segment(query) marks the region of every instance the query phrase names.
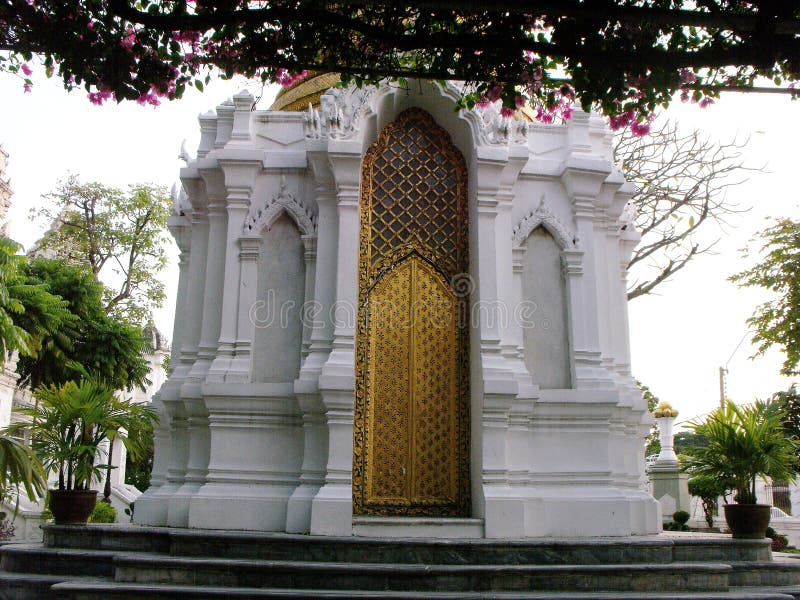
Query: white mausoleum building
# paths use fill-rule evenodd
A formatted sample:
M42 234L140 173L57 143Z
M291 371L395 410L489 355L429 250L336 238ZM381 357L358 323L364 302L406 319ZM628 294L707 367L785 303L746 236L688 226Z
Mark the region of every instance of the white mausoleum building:
M566 125L543 125L500 117L495 110L455 111L458 89L419 81L406 88L328 89L332 76L322 74L281 95L272 110L251 112L252 97L245 91L200 117L201 139L195 159L188 158L170 225L180 248L180 276L170 374L155 401L164 415L158 428L152 486L136 503L135 520L143 524L219 529L300 532L324 535L375 535L504 538L651 534L660 530L659 506L645 489L643 441L652 420L630 373L625 277L627 261L639 238L623 209L634 191L611 162L611 135L601 118L578 111Z

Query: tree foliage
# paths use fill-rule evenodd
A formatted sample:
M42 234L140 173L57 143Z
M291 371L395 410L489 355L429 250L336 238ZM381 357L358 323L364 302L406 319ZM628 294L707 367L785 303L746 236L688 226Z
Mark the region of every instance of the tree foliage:
M166 225L171 202L165 188L149 184L133 184L125 191L94 182L83 184L72 174L59 184L57 191L47 196L56 202L56 209L40 208L35 214L41 219L54 225L38 243L38 252L46 255L63 257L72 262L87 265L95 279L104 281L103 300L106 311L132 322L144 324L152 310L160 306L165 298L164 285L157 277L167 264L167 246Z
M688 490L691 495L700 498L703 508L705 518L708 528L713 527L713 520L714 512L717 508L717 501L720 496L724 496L727 492L727 483L710 476L696 476L688 480Z
M708 447L709 443L707 439L702 434L691 431L679 431L674 437L674 449L677 455L683 453L686 449L694 447Z
M141 491L147 490L150 486L154 457L154 430L152 422L146 421L140 421L137 429L129 432L129 436L138 440L142 448L142 452L138 456L127 455L126 460L125 483L133 485Z
M629 266L632 281L628 294L628 300L648 294L683 268L696 256L711 250L716 242L702 244L697 237L699 230L706 231L711 223L724 224L727 217L736 212L737 208L726 200L726 190L746 181L748 171L758 170L745 165L742 156L747 142L734 139L728 142L714 142L699 131L681 132L676 122L667 120L657 129L652 130L648 136L636 136L628 129L615 139L614 158L628 181L637 185L637 191L631 200L637 230L642 234L642 241L634 251Z
M760 287L772 293L773 298L757 307L747 322L754 331L753 343L757 345L757 354L762 354L775 345L786 354L780 373L790 376L800 374L800 222L789 219L780 219L760 233L755 241L760 242L761 258L756 265L732 276L730 280L744 287ZM744 251L744 259L749 258L749 249Z
M567 102L576 95L584 108L594 107L613 117L612 125L637 124L644 128L655 107L668 104L677 91L703 104L723 90L751 88L760 75L785 88L800 75L800 1L707 0L694 3L671 0L512 3L438 2L320 2L308 0L190 2L185 0L97 0L7 0L0 5L0 50L7 50L2 68L22 75L29 86L32 55L40 55L48 74L57 73L67 88L84 87L96 103L111 98L157 103L159 97L179 98L189 84L201 89L211 70L289 83L306 69L341 72L345 81L374 82L385 77L470 81L461 102L465 105L500 100L509 112L526 99L538 107L541 121L563 113Z
M59 385L91 375L104 381L113 389L129 389L135 386L144 388L148 382L149 366L143 355L147 342L139 327L117 317L107 315L102 300L103 288L86 268L59 260L38 258L26 265L25 269L29 282L64 300L71 319L67 324L42 337L40 350L33 356L20 356L17 367L22 384L32 387Z
M646 439L645 456L649 456L660 452L661 448L658 430L654 423ZM649 387L636 380L636 383L642 393L643 397L647 402L648 412L652 413L656 408L659 402L658 398L653 394Z
M62 299L49 293L46 287L35 281L30 281L25 272L26 259L17 253L20 247L17 243L7 238L0 237L0 350L3 356L16 349L23 356L39 356L48 338L61 335L62 330L69 328L75 319Z
M775 393L772 397L772 401L782 408L786 416L786 421L783 427L788 435L800 440L800 392L798 392L796 384L793 384L788 390ZM798 449L798 456L800 460L800 446Z

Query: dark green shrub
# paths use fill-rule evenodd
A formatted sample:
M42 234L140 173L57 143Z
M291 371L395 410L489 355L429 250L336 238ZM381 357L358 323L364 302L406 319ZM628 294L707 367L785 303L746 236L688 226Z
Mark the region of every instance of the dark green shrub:
M683 510L679 510L674 513L672 517L674 522L682 526L685 526L690 518L690 514L686 511Z
M87 522L96 523L116 523L117 512L115 508L109 504L101 500L96 502L96 504Z

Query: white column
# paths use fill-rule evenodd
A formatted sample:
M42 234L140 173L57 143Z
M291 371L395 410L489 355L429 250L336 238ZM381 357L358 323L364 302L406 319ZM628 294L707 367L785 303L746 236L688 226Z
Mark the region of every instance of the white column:
M136 501L134 518L137 523L152 525L166 525L169 497L177 488L169 489L167 480L169 467L172 460L172 433L175 428L161 396L169 393L169 381L152 397L152 404L159 417L159 421L154 428L154 443L155 449L151 485ZM191 246L191 231L189 221L191 209L188 205L185 209L189 215L175 214L169 218L168 227L176 240L180 251L179 260L179 275L170 363L170 379L179 377L176 371L180 361L180 353L185 340L185 316L188 303L187 293L189 284L188 276Z
M311 534L332 535L350 535L352 531L352 490L353 416L355 389L355 322L357 313L358 273L359 197L361 146L360 142L329 140L329 156L337 187L338 239L336 250L337 269L336 276L336 299L331 311L334 324L332 349L320 373L319 389L325 410L325 420L328 432L328 452L324 485L313 499L310 529Z
M201 328L205 297L204 293L209 239L209 225L207 211L207 199L203 196L197 178L190 181L184 179L184 186L193 188L189 195L193 206L192 221L192 258L189 265L189 280L187 294L188 301L185 324L185 343L181 347L181 358L178 367L171 378L181 388L168 396L164 394L163 399L173 427L172 438L172 459L167 478L168 484L177 488L170 498L167 524L173 526L185 526L188 509L188 497L176 498L176 495L186 482L192 435L189 430L191 417L183 400L183 385L197 358L201 335Z
M479 147L474 176L477 193L477 210L473 212L476 244L470 260L477 261L477 283L472 312L472 326L478 325L481 381L483 396L483 402L472 408L481 411L482 479L485 531L486 537L513 537L524 520L524 505L510 488L509 431L509 416L519 388L512 369L501 353L501 329L496 310L501 301L497 256L500 236L506 235L510 238L511 230L499 231L498 218L498 195L503 171L506 166L507 156L498 157L498 149L492 148L484 159L481 155L484 149ZM510 255L507 267L512 267Z

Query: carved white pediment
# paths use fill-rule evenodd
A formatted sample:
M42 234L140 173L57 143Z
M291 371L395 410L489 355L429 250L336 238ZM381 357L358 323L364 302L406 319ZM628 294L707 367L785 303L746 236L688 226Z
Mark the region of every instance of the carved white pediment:
M285 177L282 176L280 190L276 195L266 201L262 207L249 213L243 226L243 233L248 236L260 234L264 230L270 228L281 214L285 212L293 219L304 238L311 238L316 237L316 218L287 188Z
M349 89L331 88L320 99L320 108L316 109L309 105L305 121L305 133L307 138L318 139L322 138L351 139L357 135L361 116L368 105L369 98L376 90L375 86L370 85L359 88L351 85Z
M493 104L485 108L476 107L472 109L480 116L482 126L479 136L479 143L491 145L507 145L511 143L526 145L530 124L525 118L507 117L502 115L497 105Z
M545 196L543 193L538 207L521 219L513 231L513 247L521 247L531 233L539 226L544 226L553 236L562 249L569 250L577 248L579 242L575 233L569 230L553 212L547 204Z

